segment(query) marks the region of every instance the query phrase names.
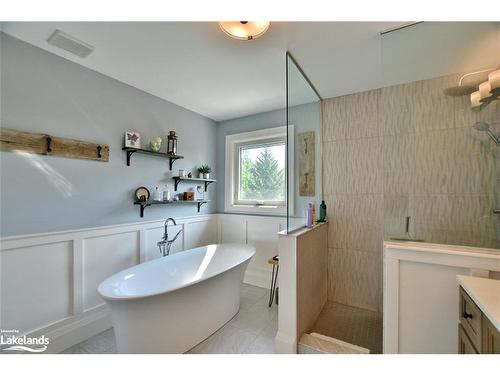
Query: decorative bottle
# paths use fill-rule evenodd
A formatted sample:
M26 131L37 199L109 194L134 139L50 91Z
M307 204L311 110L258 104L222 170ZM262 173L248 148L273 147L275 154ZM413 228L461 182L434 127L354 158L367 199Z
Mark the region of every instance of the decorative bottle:
M313 220L312 215L313 217L313 212L312 203L308 203L308 205L306 213L306 226L309 228L313 227Z
M325 222L326 220L326 213L327 207L324 200L322 200L322 201L319 208L319 217L318 222Z

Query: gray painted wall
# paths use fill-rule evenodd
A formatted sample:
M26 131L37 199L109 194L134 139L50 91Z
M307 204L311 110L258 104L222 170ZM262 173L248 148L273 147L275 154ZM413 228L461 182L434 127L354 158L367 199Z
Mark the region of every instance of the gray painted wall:
M124 132L132 129L141 132L143 144L156 135L166 135L168 130L175 129L179 136L179 152L186 158L175 163L173 172L180 168L191 170L205 162L223 172L216 164L216 125L214 121L30 45L1 33L1 120L2 126L25 131L44 132L58 136L105 143L110 146L110 163L44 156L24 156L9 152L0 152L1 223L0 232L2 236L36 233L184 216L197 215L196 207L155 206L146 209L144 218L140 220L138 207L132 205L134 189L142 185L153 191L155 186L172 182L166 159L137 155L132 157L132 166L126 167L126 154L121 150ZM202 213L213 213L217 205L213 202L202 207ZM210 185L208 199L216 200L215 185Z
M224 212L225 176L225 136L228 135L281 126L286 125L286 113L284 109L262 113L241 118L230 120L218 123L217 128L217 178L218 182L217 197L217 212ZM318 207L321 197L321 156L320 149L321 145L320 138L321 134L320 129L320 102L308 104L300 105L291 108L289 112L289 122L295 126L295 148L297 151L297 134L306 131L316 131L316 197L298 197L298 162L297 153L295 153L294 192L295 211L292 216L302 217L306 206L308 202L316 202Z

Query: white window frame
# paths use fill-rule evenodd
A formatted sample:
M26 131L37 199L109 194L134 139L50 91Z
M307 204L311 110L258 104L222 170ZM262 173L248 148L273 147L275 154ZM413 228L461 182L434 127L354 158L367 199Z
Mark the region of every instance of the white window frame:
M285 197L285 205L273 205L268 203L264 205L260 204L246 204L237 201L238 197L238 193L237 189L239 181L239 148L242 143L246 144L266 142L272 143L280 139L285 139L285 147L288 152L288 160L293 160L293 141L291 147L287 144L286 139L287 126L278 127L248 132L229 135L225 136L225 212L261 214L282 215L286 215L287 211L287 196L293 197L293 191L290 191ZM285 172L289 173L288 178L290 186L293 186L293 171L288 171L288 166L285 162ZM293 140L293 125L288 126L289 136ZM293 212L293 207L290 207L290 212Z

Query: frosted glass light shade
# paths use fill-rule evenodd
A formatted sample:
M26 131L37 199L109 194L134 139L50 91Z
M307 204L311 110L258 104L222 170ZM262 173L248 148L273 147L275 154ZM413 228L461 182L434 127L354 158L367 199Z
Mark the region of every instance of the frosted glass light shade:
M226 34L233 38L241 40L251 40L259 37L265 33L269 27L270 23L269 21L229 21L225 22L219 22L219 26Z
M471 107L474 108L481 106L482 103L480 102L481 96L479 91L475 91L470 95L471 103Z
M490 91L491 91L491 86L489 81L485 81L479 85L480 99L482 101L483 101L488 98L492 95Z

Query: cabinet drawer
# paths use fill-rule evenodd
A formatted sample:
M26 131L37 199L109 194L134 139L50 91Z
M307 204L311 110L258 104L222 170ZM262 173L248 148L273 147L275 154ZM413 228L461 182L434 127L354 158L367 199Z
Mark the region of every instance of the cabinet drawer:
M460 318L460 322L463 328L467 334L477 351L481 348L482 320L482 314L480 310L464 290L460 287L460 305L459 310Z
M500 354L500 333L493 325L488 319L487 317L483 317L483 330L482 334L483 338L483 344L481 350L483 354Z
M477 350L476 349L463 329L461 324L459 324L458 341L458 354L478 354Z

